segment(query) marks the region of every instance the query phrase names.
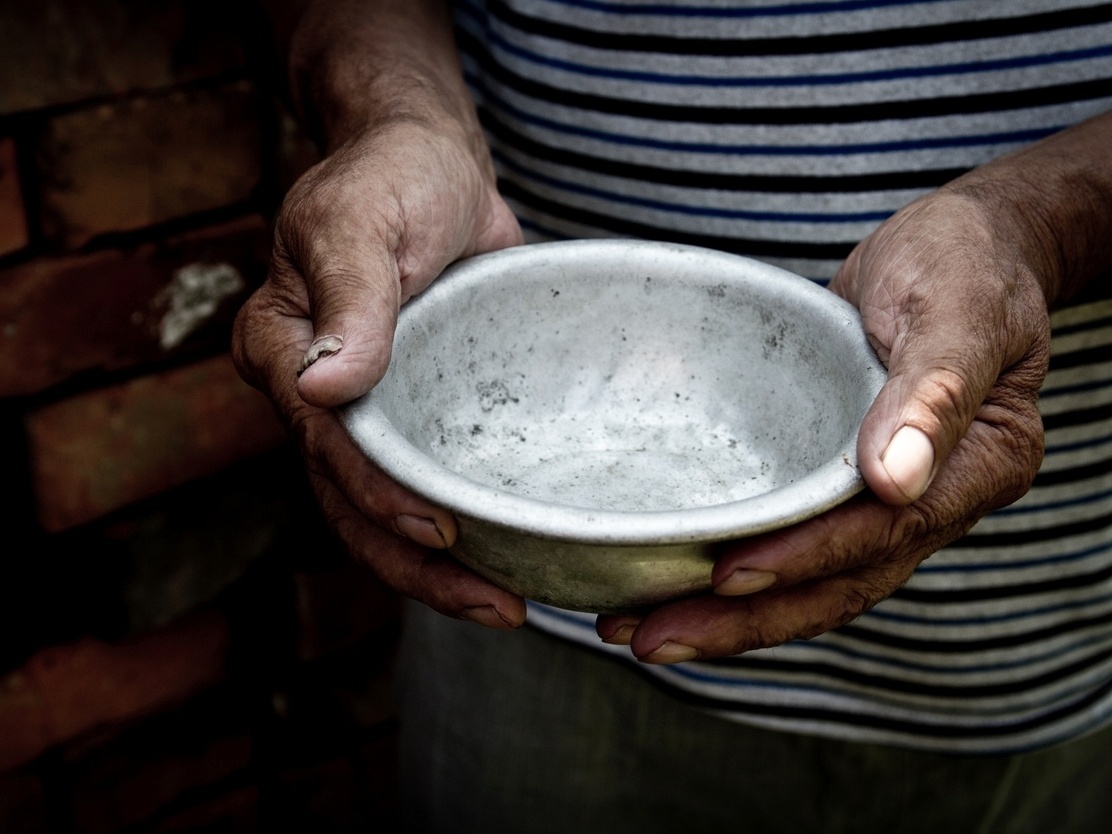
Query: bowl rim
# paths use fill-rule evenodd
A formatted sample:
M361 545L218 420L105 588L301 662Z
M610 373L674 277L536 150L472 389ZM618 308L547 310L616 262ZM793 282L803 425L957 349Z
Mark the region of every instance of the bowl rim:
M823 513L861 491L865 486L856 460L856 431L820 466L792 482L761 494L726 503L685 509L642 511L594 509L517 494L476 481L433 460L402 435L377 403L376 388L337 410L343 425L357 446L391 478L421 497L462 517L550 540L612 546L642 546L725 540L768 532ZM404 338L409 321L418 317L423 307L438 303L442 297L490 279L490 270L513 271L527 268L539 258L628 259L632 248L663 256L694 256L719 260L725 268L748 273L747 278L772 289L790 284L793 295L828 315L846 317L846 336L861 365L863 392L874 400L887 375L862 329L858 312L851 304L815 282L765 262L734 254L691 245L629 239L605 238L525 244L463 259L448 267L433 284L401 309L395 343ZM715 274L716 284L731 280Z

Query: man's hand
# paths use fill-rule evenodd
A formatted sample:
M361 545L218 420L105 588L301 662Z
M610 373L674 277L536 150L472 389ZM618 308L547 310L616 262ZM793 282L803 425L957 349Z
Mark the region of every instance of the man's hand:
M1050 355L1046 289L1059 284L1051 258L1031 257L1001 219L996 200L987 202L961 188L945 188L899 211L852 252L831 287L861 309L865 330L891 375L863 424L858 441L859 461L870 491L815 520L724 547L712 571L715 594L663 606L644 617L600 616L596 630L607 643L630 643L636 657L655 664L724 656L818 634L847 623L893 593L925 558L965 533L982 516L1024 495L1042 460L1042 427L1036 401Z
M1043 446L1037 394L1046 373L1049 349L1049 308L1112 267L1112 160L1107 150L1112 114L1105 114L981 167L896 213L853 250L831 287L859 307L870 341L889 368L889 379L860 427L857 456L869 490L831 512L793 527L724 546L712 573L715 594L662 606L643 617L600 616L596 630L607 643L629 643L636 658L655 664L724 656L813 636L847 623L899 589L923 559L967 532L981 517L1025 494L1041 462Z
M234 333L234 356L243 377L268 395L298 444L326 519L350 552L395 589L446 614L501 628L520 626L525 616L524 601L469 572L443 551L454 542L457 527L451 515L403 489L368 462L350 440L331 409L370 390L386 373L399 306L429 285L448 264L462 257L522 242L517 222L497 193L489 154L462 82L442 5L411 0L380 4L338 3L305 18L294 40L294 72L315 95L316 129L330 153L291 189L278 216L269 278L241 310Z

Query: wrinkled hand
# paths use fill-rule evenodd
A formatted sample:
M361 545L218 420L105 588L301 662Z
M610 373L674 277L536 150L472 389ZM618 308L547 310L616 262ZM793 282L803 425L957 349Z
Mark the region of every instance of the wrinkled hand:
M929 555L964 534L981 517L1025 494L1042 460L1042 429L1036 394L1045 376L1049 352L1049 319L1039 269L999 234L994 212L975 198L945 188L915 202L891 218L854 250L832 282L832 289L859 307L867 334L891 375L863 423L858 440L859 463L870 490L824 515L787 529L726 545L713 570L714 594L662 606L644 617L604 616L597 621L598 634L609 643L629 643L636 657L655 664L718 657L816 635L847 623L893 593Z
M443 551L456 537L454 518L403 489L370 464L350 440L331 409L372 389L387 369L399 306L426 287L452 260L521 242L521 234L512 214L497 195L485 148L450 126L409 118L387 123L355 137L303 177L289 192L277 221L274 253L268 279L242 309L235 328L234 355L242 376L269 396L302 450L312 485L328 522L350 552L370 566L385 583L447 615L471 619L493 627L514 627L525 620L524 601L467 571Z

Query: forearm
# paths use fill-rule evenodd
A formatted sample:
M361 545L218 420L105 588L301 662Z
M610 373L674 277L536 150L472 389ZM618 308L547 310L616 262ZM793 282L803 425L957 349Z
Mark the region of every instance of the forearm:
M978 168L947 185L945 189L974 198L992 214L990 218L1014 244L1017 259L1033 267L1051 307L1065 301L1079 289L1112 269L1112 113L1106 113Z
M447 4L441 0L320 0L302 3L295 16L288 11L274 19L280 49L285 48L291 100L301 122L327 153L333 151L354 135L385 120L410 119L432 120L463 131L470 142L480 141L481 134L467 88L462 79Z

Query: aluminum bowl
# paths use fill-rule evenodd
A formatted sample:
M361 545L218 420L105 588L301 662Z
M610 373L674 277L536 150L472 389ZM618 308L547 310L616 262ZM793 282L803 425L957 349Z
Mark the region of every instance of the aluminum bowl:
M804 278L754 260L696 247L629 240L584 240L520 246L458 262L401 311L389 372L375 390L341 409L343 423L361 449L395 480L458 517L459 535L451 553L479 574L529 599L570 609L603 613L626 612L709 589L713 544L789 525L832 508L863 488L855 453L857 428L886 377L850 304Z

